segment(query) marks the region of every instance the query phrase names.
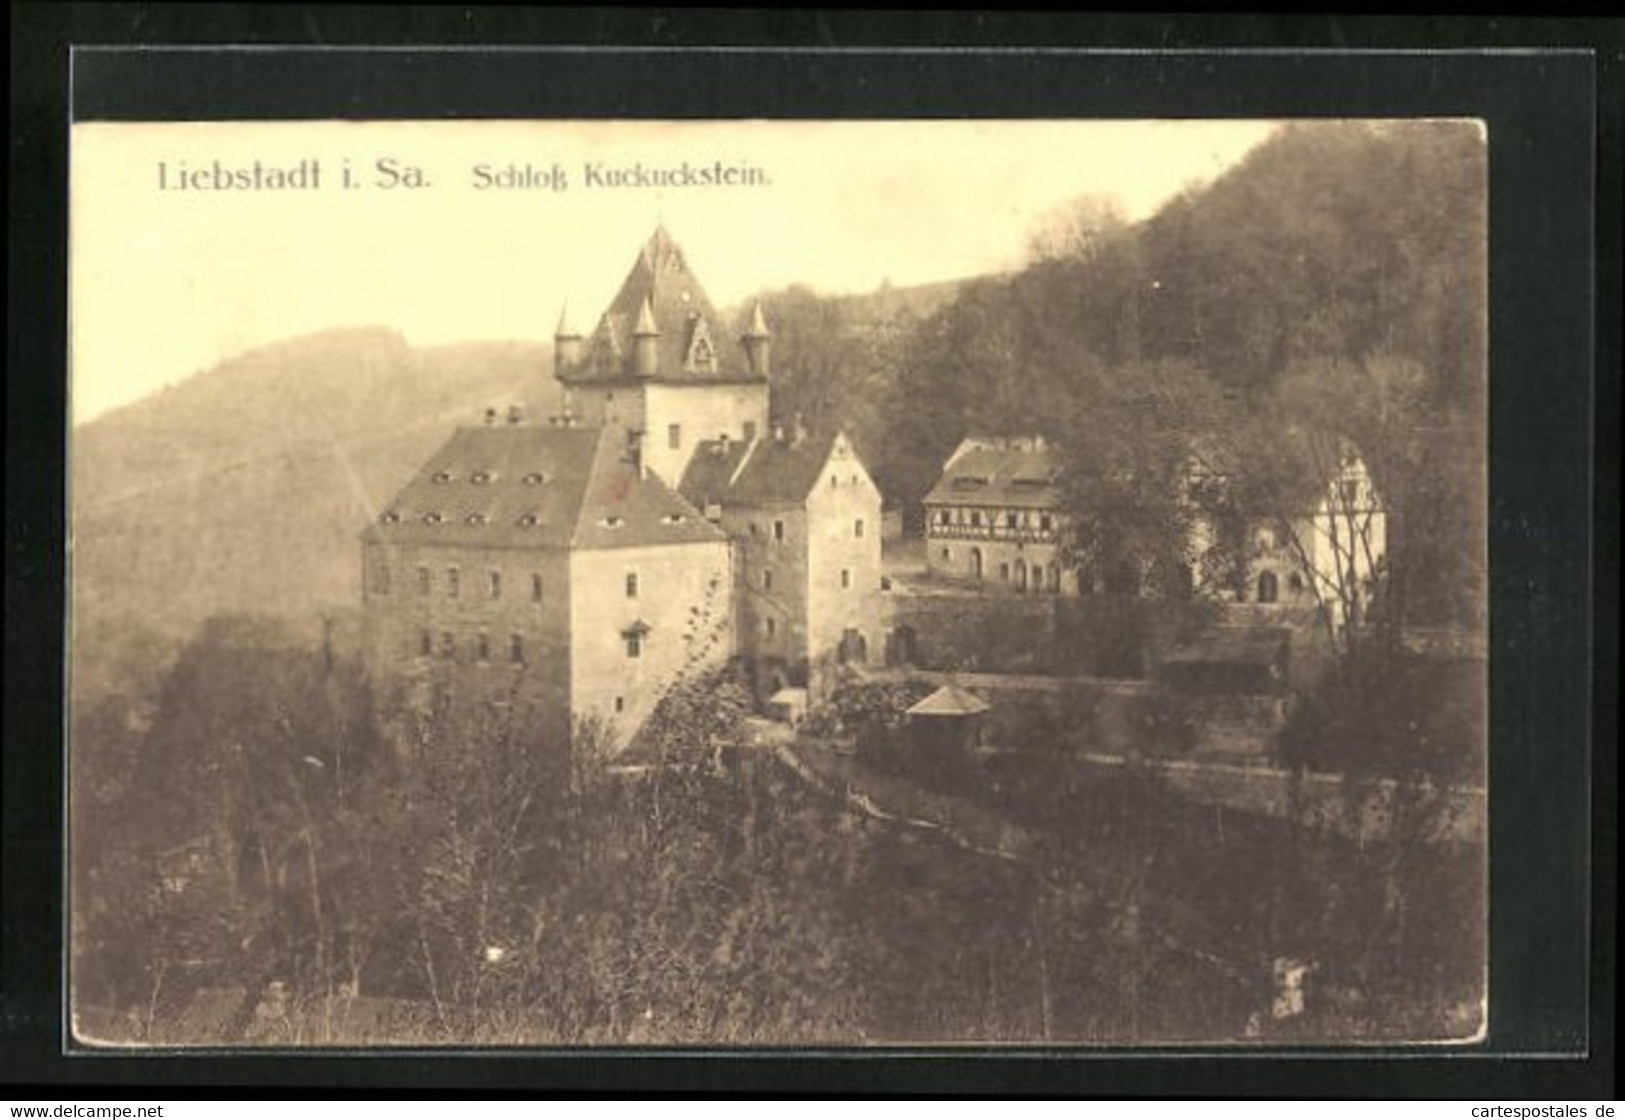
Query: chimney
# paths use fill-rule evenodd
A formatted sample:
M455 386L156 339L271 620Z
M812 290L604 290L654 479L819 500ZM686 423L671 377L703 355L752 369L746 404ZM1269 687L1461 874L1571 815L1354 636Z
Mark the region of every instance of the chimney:
M632 464L640 480L647 478L647 469L646 458L643 452L643 432L638 429L629 429L626 434L627 454L628 461Z
M754 306L751 321L741 339L751 371L764 378L770 376L771 334L767 327L759 300Z

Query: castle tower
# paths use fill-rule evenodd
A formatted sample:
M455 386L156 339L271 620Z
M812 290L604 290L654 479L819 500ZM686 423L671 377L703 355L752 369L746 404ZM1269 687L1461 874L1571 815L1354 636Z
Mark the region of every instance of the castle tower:
M616 427L641 434L645 466L674 486L699 442L724 437L748 442L766 429L768 413L767 349L770 335L759 309L738 345L717 345L730 335L678 245L662 226L641 247L618 293L603 314L596 330L572 347L567 336L561 349L577 358L573 363L557 362L556 371L572 414L584 425Z

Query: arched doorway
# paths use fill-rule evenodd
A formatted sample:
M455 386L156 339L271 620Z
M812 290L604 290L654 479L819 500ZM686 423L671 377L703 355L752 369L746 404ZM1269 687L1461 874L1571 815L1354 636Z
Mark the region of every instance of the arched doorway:
M1279 590L1277 577L1273 571L1265 570L1259 574L1257 585L1257 602L1264 604L1270 604L1278 601Z

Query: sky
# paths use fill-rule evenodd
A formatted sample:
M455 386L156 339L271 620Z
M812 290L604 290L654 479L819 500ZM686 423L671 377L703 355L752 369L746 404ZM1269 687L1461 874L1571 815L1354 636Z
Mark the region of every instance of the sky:
M1043 218L1079 196L1111 195L1132 221L1148 217L1177 192L1220 176L1271 132L1269 122L931 121L927 122L285 122L74 125L72 140L70 232L71 412L77 425L257 346L334 327L394 327L415 345L478 340L550 340L566 299L578 326L589 331L657 223L670 230L714 304L727 308L757 291L800 283L831 294L952 279L1017 267ZM672 166L736 168L742 184L608 185L590 180L586 169ZM303 166L320 168L313 189L270 189L263 172ZM497 188L478 173L528 168L547 186ZM263 171L260 188L213 189L216 168L251 174L257 161ZM407 186L406 168L418 168L425 185ZM390 161L398 175L391 186L378 161Z

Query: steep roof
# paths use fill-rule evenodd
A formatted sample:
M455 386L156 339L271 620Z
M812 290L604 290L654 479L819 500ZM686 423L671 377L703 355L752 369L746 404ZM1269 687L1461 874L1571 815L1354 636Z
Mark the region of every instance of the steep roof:
M616 429L554 428L514 425L458 428L363 534L366 539L389 544L511 548L608 548L719 539L719 533L653 474L640 476Z
M745 505L801 504L808 496L829 459L836 435L826 434L818 437L809 436L793 439L759 438L752 442L748 454L727 495L728 502Z
M618 293L586 340L582 360L569 368L556 371L560 380L576 384L633 378L633 339L638 332L658 333L656 372L652 380L677 384L758 381L765 379L750 368L735 337L709 300L674 239L660 226L640 251Z
M729 495L730 483L750 448L750 442L738 440L709 440L699 442L690 458L678 487L681 496L702 512L709 505L722 503Z
M924 499L925 504L961 504L1043 509L1055 507L1060 499L1058 486L1059 466L1053 453L1049 448L1031 441L1004 443L967 441L945 467L942 475Z

